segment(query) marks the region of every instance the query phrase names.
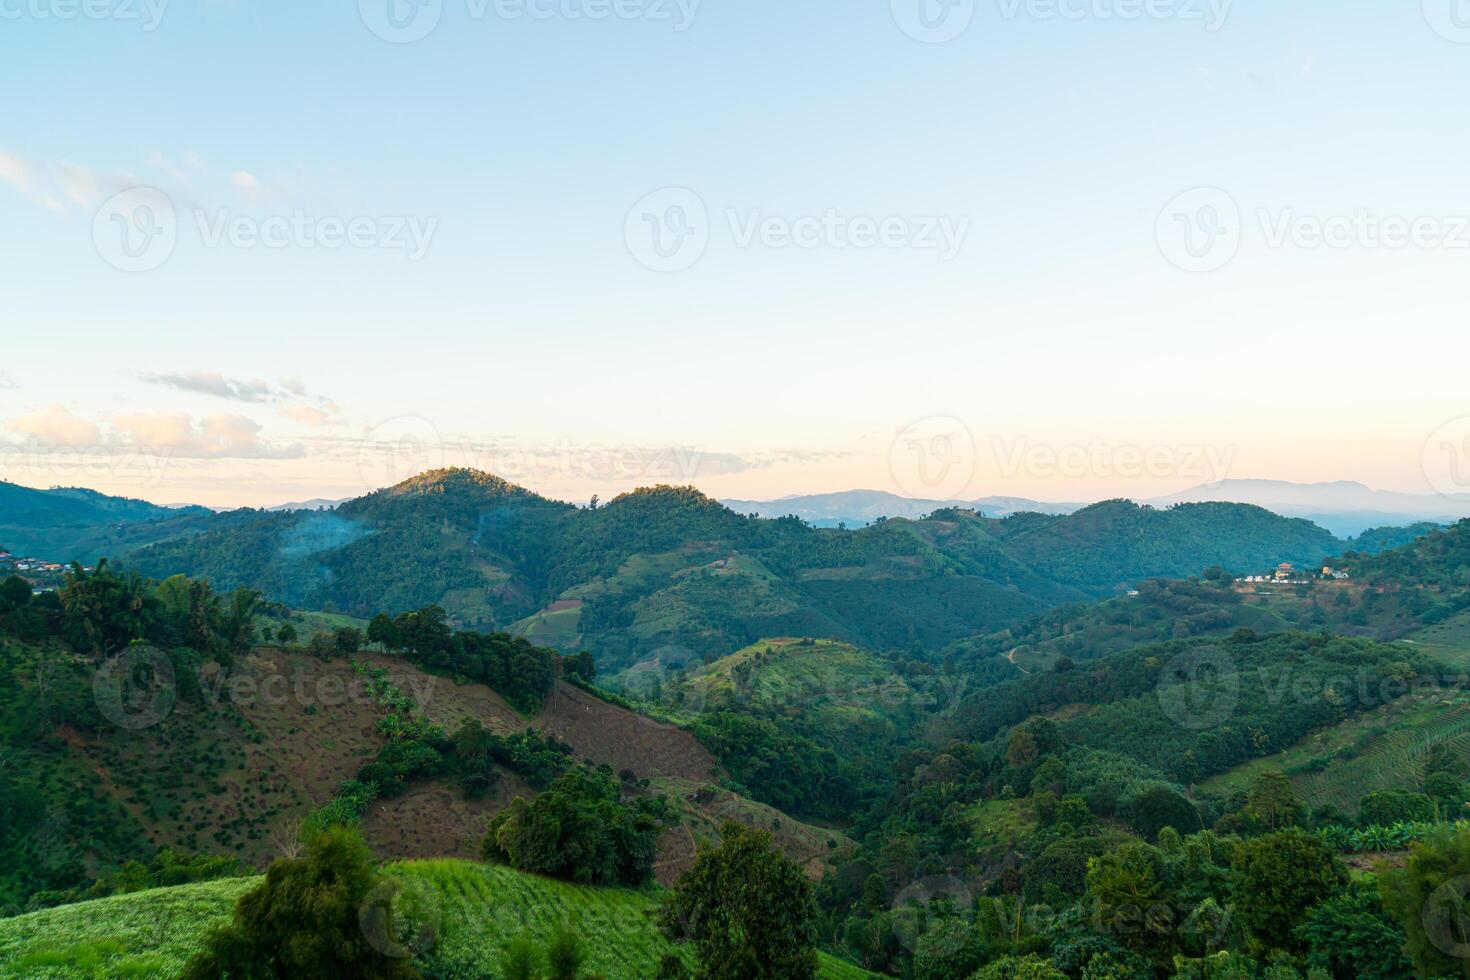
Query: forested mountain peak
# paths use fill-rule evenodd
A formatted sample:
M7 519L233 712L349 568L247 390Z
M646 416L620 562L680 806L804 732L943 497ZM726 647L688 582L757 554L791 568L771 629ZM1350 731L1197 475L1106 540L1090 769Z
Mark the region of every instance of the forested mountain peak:
M479 496L532 497L539 499L539 495L489 472L471 468L456 467L426 471L390 487L378 491L373 495L394 496L406 496L431 494L472 493Z

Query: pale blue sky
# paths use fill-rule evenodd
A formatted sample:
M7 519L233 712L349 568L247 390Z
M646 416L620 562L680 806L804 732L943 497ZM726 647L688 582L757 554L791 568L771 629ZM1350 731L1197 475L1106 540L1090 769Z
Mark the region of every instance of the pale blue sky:
M380 435L443 441L427 461L482 462L549 494L578 498L678 476L721 495L750 497L864 486L916 493L925 483L894 472L895 434L933 415L963 424L958 494L1013 493L1057 499L1164 492L1217 476L1360 480L1393 489L1428 491L1422 459L1432 432L1470 411L1464 385L1467 263L1464 106L1470 74L1470 35L1439 16L1441 0L1238 0L1212 31L1210 0L1154 0L1163 17L1104 17L1142 0L1062 0L1066 18L1042 1L979 0L971 26L948 43L921 43L903 31L904 3L703 0L682 32L676 0L622 0L638 18L587 20L585 0L545 0L551 18L473 16L479 0L444 0L437 28L415 44L377 38L353 1L173 0L147 31L148 0L90 0L116 17L57 19L70 0L0 0L0 443L0 477L36 485L79 482L157 499L252 504L355 493L377 480ZM740 228L755 217L787 225L830 211L847 220L899 218L912 235L941 218L966 231L952 258L926 248L741 245ZM111 266L94 238L94 219L117 190L158 187L176 209L177 245L158 268L129 274ZM625 238L625 220L639 199L667 187L690 189L707 212L705 253L681 272L652 272ZM377 242L403 220L429 234L421 258L400 248L208 245L220 219L299 216L308 223L369 218ZM1179 243L1157 240L1161 211L1183 191L1218 187L1239 210L1238 255L1205 273L1176 268ZM1359 214L1436 222L1430 244L1386 250L1357 230L1344 248L1270 244L1272 226ZM1104 462L1058 471L998 446L1067 450L1101 443ZM1176 464L1143 472L1109 462L1123 448L1172 451ZM1177 461L1208 447L1229 471L1204 473Z

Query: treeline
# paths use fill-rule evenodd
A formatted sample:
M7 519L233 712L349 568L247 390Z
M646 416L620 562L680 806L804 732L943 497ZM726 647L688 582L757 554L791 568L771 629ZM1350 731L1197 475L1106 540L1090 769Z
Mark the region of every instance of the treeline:
M552 650L535 646L523 638L501 633L455 632L447 624L447 612L433 605L390 617L382 612L371 619L365 640L431 670L447 672L470 681L481 683L496 691L520 712L533 713L541 708L552 689L558 674L558 657ZM589 654L568 658L569 672L589 682L595 674Z
M138 640L166 649L181 647L226 657L248 650L255 642L254 622L263 605L260 593L243 587L221 596L207 582L176 575L157 583L134 572L114 568L104 558L90 573L77 563L65 574L62 589L33 595L28 582L15 576L0 584L0 630L26 642L38 642L49 637L60 638L74 651L93 658L113 656Z

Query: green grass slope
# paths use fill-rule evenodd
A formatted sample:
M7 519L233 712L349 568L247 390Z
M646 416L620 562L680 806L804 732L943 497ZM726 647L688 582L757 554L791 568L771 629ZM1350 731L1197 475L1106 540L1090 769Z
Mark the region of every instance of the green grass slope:
M436 924L438 958L466 969L466 975L497 976L512 939L524 932L543 947L557 923L566 923L582 937L586 951L585 973L638 980L654 975L660 958L676 949L658 931L654 916L660 897L659 891L580 886L549 880L504 868L451 860L404 862L387 869L409 891L426 899L422 921ZM0 980L56 980L102 976L173 977L196 950L208 928L227 920L238 897L261 880L257 878L229 880L136 893L0 920ZM874 976L849 963L822 955L818 975L826 980L855 980Z

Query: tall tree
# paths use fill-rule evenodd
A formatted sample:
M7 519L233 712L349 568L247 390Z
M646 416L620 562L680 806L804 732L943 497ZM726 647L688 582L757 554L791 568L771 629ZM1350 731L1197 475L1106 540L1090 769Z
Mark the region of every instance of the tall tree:
M300 858L278 860L270 866L264 883L238 900L233 921L207 936L202 950L187 964L182 980L291 980L308 977L334 977L370 980L418 977L410 961L375 946L361 921L363 903L380 883L371 852L356 829L334 828L313 834Z
M816 976L816 909L811 886L798 867L773 847L771 834L728 822L721 830L723 840L720 848L703 853L678 883L662 912L662 923L672 938L693 940L699 959L699 976L705 980L810 980Z

